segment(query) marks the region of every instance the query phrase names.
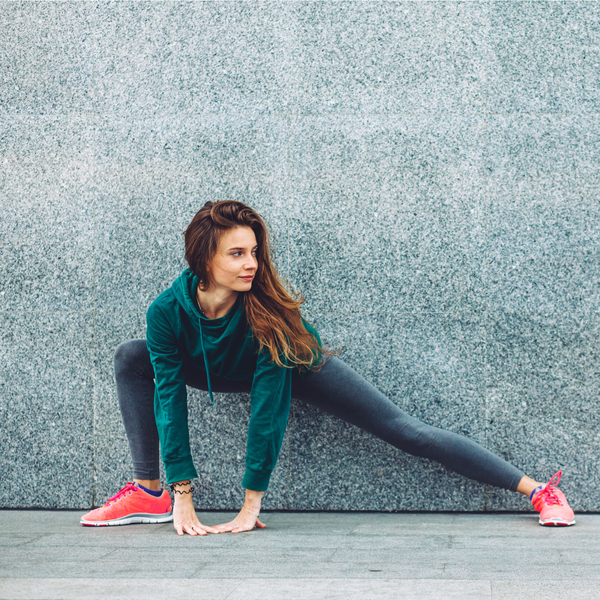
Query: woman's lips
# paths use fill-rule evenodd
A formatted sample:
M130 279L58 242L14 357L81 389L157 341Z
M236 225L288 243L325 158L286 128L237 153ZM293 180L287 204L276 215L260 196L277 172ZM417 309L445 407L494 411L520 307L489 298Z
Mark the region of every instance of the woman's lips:
M247 280L245 281L249 281L253 279L254 275L250 276L243 276L240 278Z

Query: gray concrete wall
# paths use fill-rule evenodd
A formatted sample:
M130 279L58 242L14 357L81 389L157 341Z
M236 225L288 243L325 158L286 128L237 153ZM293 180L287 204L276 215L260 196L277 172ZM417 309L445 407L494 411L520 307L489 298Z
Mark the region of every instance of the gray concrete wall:
M564 468L564 489L577 510L600 510L598 383L599 377L600 7L596 2L21 2L0 2L0 480L0 505L14 507L87 507L100 504L131 478L131 464L115 393L111 358L120 341L145 335L145 309L184 269L182 231L204 201L229 198L250 203L271 223L281 273L308 297L304 316L315 323L328 346L343 348L341 357L399 405L427 422L468 435L541 480ZM310 408L296 404L265 508L360 510L528 510L522 497L468 481L426 460L414 458ZM214 409L204 393L189 394L193 450L200 477L196 505L206 509L239 507L249 397L220 395Z

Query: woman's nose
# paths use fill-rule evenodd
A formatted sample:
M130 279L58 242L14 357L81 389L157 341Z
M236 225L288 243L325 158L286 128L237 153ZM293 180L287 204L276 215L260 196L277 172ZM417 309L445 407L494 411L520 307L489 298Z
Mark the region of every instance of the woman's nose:
M251 255L247 261L246 260L245 268L248 269L257 269L258 264L257 260L255 256Z

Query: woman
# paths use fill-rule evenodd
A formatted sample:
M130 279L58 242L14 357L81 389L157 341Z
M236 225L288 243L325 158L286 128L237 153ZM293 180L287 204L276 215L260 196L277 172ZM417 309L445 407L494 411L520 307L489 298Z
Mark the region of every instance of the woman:
M133 458L134 479L101 507L82 516L81 524L99 526L173 521L178 534L202 535L230 531L234 533L264 527L259 518L261 499L274 469L287 424L291 398L295 397L366 430L410 454L430 458L467 477L524 494L540 513L541 525L574 525L574 514L558 487L560 471L544 486L505 461L463 436L424 424L406 414L333 353L322 348L318 332L301 317L300 307L305 300L292 297L273 267L268 232L259 215L247 205L236 201L206 202L185 231L185 257L190 267L152 303L147 313L147 340L132 340L120 344L115 353L115 370L118 398ZM191 480L198 476L190 453L186 386L208 391L212 402L214 392L251 392L251 415L248 430L245 476L241 482L247 493L242 509L233 521L213 527L202 525L195 514L191 494ZM174 504L166 490L161 490L159 475L159 441L168 483L174 493Z

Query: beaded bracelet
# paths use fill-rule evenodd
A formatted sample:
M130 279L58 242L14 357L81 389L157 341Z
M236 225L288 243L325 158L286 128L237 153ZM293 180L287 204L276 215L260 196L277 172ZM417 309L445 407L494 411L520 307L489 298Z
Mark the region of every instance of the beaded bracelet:
M184 482L174 483L170 484L171 491L176 494L180 494L181 495L186 494L190 494L194 491L194 487L191 484L191 480L186 481L188 482ZM189 491L182 491L175 489L178 486L187 486L185 485L190 485L190 487Z

